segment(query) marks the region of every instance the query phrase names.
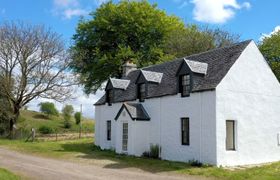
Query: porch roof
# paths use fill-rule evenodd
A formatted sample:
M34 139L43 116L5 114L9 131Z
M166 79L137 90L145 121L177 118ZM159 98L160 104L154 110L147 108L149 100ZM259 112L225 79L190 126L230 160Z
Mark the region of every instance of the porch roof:
M149 115L148 114L145 109L141 103L123 103L122 107L121 107L116 116L115 119L116 120L118 119L120 115L124 108L125 108L129 115L132 120L149 121L150 119Z

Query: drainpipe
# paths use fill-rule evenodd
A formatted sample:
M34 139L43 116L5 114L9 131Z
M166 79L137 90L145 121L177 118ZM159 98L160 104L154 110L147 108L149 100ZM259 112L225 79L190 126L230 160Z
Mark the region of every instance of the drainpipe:
M199 162L201 162L201 153L202 149L201 151L202 145L202 105L203 107L202 102L202 93L200 93L200 141L199 156Z
M160 134L159 148L160 146L159 156L161 159L162 148L161 143L162 145L161 138L161 134L162 136L161 131L161 125L162 117L161 119L162 109L161 111L162 107L161 109L162 104L161 101L161 97L159 101L161 102L159 102L160 104L160 110L159 117L160 115L159 122L160 120L159 124L160 128L159 130L160 130L159 136Z

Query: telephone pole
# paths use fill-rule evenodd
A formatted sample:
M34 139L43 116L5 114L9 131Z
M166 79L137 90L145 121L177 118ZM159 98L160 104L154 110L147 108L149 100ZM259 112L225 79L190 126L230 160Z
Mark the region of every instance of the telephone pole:
M80 121L79 126L80 124L79 133L79 140L81 138L82 124L82 104L80 104L80 112L81 118L80 116Z

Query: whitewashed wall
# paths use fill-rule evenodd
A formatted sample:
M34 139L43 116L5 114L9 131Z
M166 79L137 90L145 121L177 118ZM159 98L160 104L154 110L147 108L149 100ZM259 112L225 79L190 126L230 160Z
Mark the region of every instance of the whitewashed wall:
M129 124L129 141L128 154L139 156L145 151L149 150L150 144L159 144L162 148L162 152L161 157L164 159L186 162L190 160L197 160L206 163L216 164L216 140L215 131L216 133L215 116L216 109L215 102L215 91L207 91L209 92L194 93L189 97L182 98L180 94L161 98L146 99L143 105L150 116L151 120L146 122L144 121L133 121L127 117L122 117L122 114L117 121L113 120L121 107L122 103L116 103L111 106L106 105L100 106L96 106L96 139L95 143L105 149L116 149L117 153L122 153L121 149L122 131L122 122L127 121ZM190 117L190 146L181 145L181 117ZM112 140L107 142L106 135L106 120L112 120Z
M216 89L217 103L217 164L230 166L234 165L253 164L280 160L280 147L277 141L277 133L280 132L280 85L263 57L257 48L254 42L251 42ZM236 120L237 124L236 143L237 147L236 151L226 151L225 148L226 129L225 120Z

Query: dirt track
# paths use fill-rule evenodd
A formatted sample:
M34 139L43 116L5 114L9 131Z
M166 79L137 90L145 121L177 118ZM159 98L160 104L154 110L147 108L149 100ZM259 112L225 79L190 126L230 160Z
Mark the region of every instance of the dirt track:
M62 160L58 160L28 155L13 151L4 148L0 148L0 167L3 167L30 179L51 180L76 180L80 179L107 180L131 180L129 179L138 180L142 179L149 180L154 180L158 179L163 180L174 180L189 179L189 180L206 179L201 177L189 176L176 176L169 174L165 173L155 174L147 172L128 169L119 169L105 168L100 166L90 165L79 163L70 162Z

